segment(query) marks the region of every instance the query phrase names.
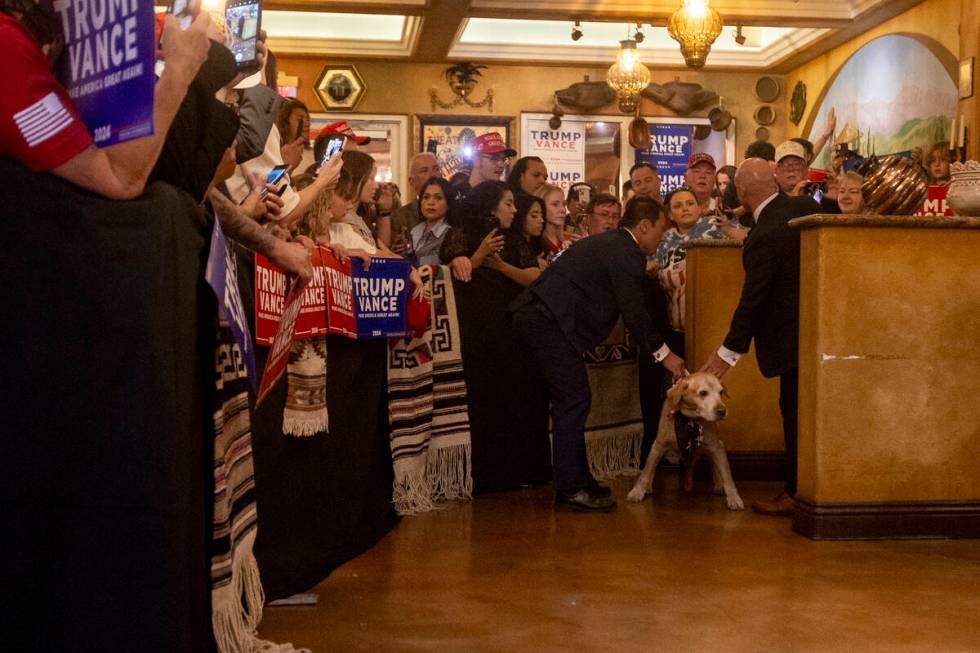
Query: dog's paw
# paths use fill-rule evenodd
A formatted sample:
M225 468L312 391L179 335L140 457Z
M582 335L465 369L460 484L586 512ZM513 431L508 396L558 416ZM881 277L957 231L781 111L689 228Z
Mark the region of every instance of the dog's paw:
M741 498L736 494L727 497L726 501L728 509L735 511L739 511L744 510L744 504Z
M635 486L635 487L631 489L627 496L627 500L630 502L641 502L645 499L646 493L642 487Z

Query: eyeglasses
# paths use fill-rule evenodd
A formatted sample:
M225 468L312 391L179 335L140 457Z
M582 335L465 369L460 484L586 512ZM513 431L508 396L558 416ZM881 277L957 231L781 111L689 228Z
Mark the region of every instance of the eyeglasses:
M807 166L805 162L799 161L793 161L789 162L785 161L778 162L777 167L789 171L796 171L805 169Z
M614 211L593 211L593 215L600 218L609 219L614 219L619 217L618 212Z
M496 162L500 162L509 163L510 158L502 154L485 154L481 153L479 156L482 158L488 159Z

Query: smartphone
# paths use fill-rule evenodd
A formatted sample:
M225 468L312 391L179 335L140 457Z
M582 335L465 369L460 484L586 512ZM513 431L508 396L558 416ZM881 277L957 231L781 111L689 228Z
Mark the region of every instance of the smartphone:
M261 26L261 4L259 0L232 0L226 4L225 28L229 41L229 48L235 58L237 66L240 71L253 71L258 70L257 51L257 41Z
M325 151L323 156L318 165L322 167L336 155L343 151L344 145L347 138L341 134L330 135L327 141Z
M578 201L583 205L588 204L591 198L591 191L590 187L586 186L579 186L576 191L578 197Z
M501 228L501 224L499 218L493 216L488 219L488 225L491 232L495 229L499 232Z
M167 12L173 15L177 18L181 29L185 30L193 23L200 11L200 5L199 0L172 0L168 8Z
M266 184L276 186L282 181L288 170L289 165L284 164L273 167L267 174L266 179ZM284 184L274 192L281 196L285 190L287 184ZM268 192L267 187L261 192L264 194Z

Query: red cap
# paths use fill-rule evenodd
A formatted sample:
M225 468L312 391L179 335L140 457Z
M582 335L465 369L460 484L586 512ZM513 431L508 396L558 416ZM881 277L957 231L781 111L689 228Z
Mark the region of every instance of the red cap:
M367 136L357 136L353 130L349 125L347 121L339 121L327 125L319 131L320 134L341 134L353 140L359 145L365 145L371 142L371 137Z
M489 132L476 137L473 141L473 150L475 154L493 154L502 153L507 157L512 157L517 155L516 150L507 147L499 133L495 132Z
M687 164L687 169L689 170L697 165L701 163L708 163L713 169L717 169L716 163L711 155L705 152L698 152L691 155Z

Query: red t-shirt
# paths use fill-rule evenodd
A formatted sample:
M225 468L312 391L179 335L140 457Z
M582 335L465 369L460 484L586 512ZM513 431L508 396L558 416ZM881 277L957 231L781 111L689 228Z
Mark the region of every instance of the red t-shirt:
M57 81L38 42L17 20L0 12L0 116L0 156L7 156L23 163L34 171L48 171L65 163L92 145L93 141L65 88Z

